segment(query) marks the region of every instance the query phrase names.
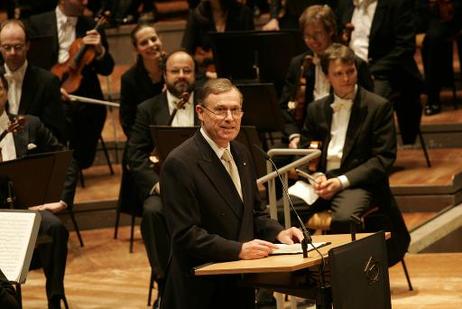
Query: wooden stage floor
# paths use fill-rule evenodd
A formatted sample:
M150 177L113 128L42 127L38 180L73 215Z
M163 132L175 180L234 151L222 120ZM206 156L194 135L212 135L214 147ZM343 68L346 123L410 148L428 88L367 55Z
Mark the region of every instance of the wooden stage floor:
M120 239L113 240L113 229L104 229L87 231L83 232L86 247L80 248L74 233L71 233L70 244L65 282L66 294L71 309L120 308L146 308L150 269L139 233L136 234L134 254L128 254L128 228L121 228ZM458 309L462 303L462 253L451 254L415 254L406 256L406 261L415 290L408 291L402 268L398 265L390 269L390 280L393 309L400 309L412 308L417 309L437 308L446 309ZM45 283L44 276L41 270L30 271L22 291L24 308L31 309L46 308Z

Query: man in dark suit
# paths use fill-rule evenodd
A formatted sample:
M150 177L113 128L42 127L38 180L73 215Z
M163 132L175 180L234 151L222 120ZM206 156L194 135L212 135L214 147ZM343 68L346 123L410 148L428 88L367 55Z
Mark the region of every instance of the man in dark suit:
M337 35L336 18L331 8L326 5L312 5L304 10L299 20L299 26L304 36L304 41L309 50L293 58L290 63L286 77L280 100L280 104L285 122L284 132L289 142L289 148L297 148L300 140L300 131L306 114L306 110L309 104L316 99L326 96L330 93L330 85L322 71L319 61L319 55L334 42ZM358 57L356 59L356 66L358 69L358 83L366 89L372 91L373 87L373 83L366 63ZM300 78L305 82L305 93L299 93L301 87ZM303 67L304 72L301 72ZM302 107L297 106L301 104Z
M191 94L183 108L177 110L171 126L193 126L199 124L194 112L195 67L193 58L184 51L177 51L170 54L166 59L166 67L164 78L167 90L160 94L138 105L136 117L128 142L126 154L130 176L135 184L136 192L143 202L143 216L141 226L141 230L150 263L156 279L162 292L169 251L169 239L162 211L162 204L160 196L161 187L158 175L150 158L152 152L157 144L152 138L149 125L167 125L175 108L183 93L187 92Z
M46 278L46 288L48 303L48 308L60 308L60 300L65 299L64 284L63 285L67 254L67 248L68 232L64 225L54 214L64 208L65 204L61 202L55 202L31 207L32 210L39 210L41 214L42 218L39 231L39 235L47 235L52 238L52 242L39 245L34 253L31 265L32 267L39 266L43 267ZM42 123L38 118L34 116L26 115L26 122L24 128L16 132L7 134L0 144L0 149L1 155L3 161L24 157L30 154L63 150L63 147L47 128ZM0 127L1 131L6 129L10 120L9 115L4 111L8 96L8 84L3 74L0 74ZM75 180L66 184L62 196L67 195L66 190L75 190ZM74 186L72 189L67 186L72 183ZM4 207L2 199L0 207Z
M389 205L392 197L388 182L388 174L396 158L396 141L393 120L393 109L391 103L385 99L374 94L357 85L357 72L355 64L355 56L352 50L342 44L332 44L321 57L321 63L323 70L333 89L333 93L329 96L313 102L308 108L307 114L302 132L302 145L307 145L312 141L321 141L323 147L318 169L317 182L313 184L316 191L320 198L316 201L311 210L315 212L328 207L332 212L330 230L335 233L349 233L351 215L358 215L370 207L373 201L378 201L385 206Z
M420 129L421 110L420 95L422 84L422 79L413 56L415 51L415 38L414 19L412 13L414 1L408 0L339 0L335 11L339 20L338 24L341 32L346 24L351 23L355 28L351 35L350 46L359 57L368 62L370 72L374 79L374 92L393 101L394 107L397 113L398 123L404 144L413 144Z
M191 271L194 267L205 263L262 258L270 254L274 246L272 242L277 240L284 243L293 243L292 239L303 239L301 231L295 228L285 230L275 221L270 219L258 199L255 173L249 151L241 144L234 141L239 132L242 115L242 93L227 79L213 79L206 82L198 95L196 111L201 122L201 128L194 136L172 151L164 163L161 177L162 189L162 200L172 245L166 284L161 307L170 309L177 308L254 308L254 289L238 286L238 276L228 276L195 277Z
M43 53L40 66L48 70L58 63L65 63L69 58L69 49L72 42L77 38L82 38L82 43L93 47L96 55L93 61L83 68L80 86L73 94L98 99L104 99L97 74L106 76L112 73L114 62L109 50L106 38L102 30L96 31L94 21L90 18L82 16L87 0L60 0L55 10L32 16L26 23L30 32L31 38L49 39L51 45L47 51L33 51ZM74 152L74 157L82 170L92 165L96 151L97 144L100 137L106 116L106 108L100 105L71 103L65 105L65 111L70 123L70 145Z
M9 85L9 89L8 112L12 114L28 114L37 116L53 133L63 144L66 140L66 132L63 107L61 102L59 81L57 77L45 70L28 63L27 56L30 46L29 37L23 23L18 20L8 20L0 25L0 51L5 62L4 67Z

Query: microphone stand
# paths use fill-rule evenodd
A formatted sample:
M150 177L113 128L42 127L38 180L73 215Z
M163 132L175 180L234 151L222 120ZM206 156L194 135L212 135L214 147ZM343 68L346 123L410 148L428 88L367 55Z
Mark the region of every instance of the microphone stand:
M291 198L288 192L288 190L276 165L269 155L264 152L261 148L256 145L254 145L264 156L265 159L271 163L283 187L283 191L289 202L291 209L295 215L302 231L304 238L301 242L303 257L306 258L308 257L308 244L312 244L312 239L310 233L309 233L294 206Z

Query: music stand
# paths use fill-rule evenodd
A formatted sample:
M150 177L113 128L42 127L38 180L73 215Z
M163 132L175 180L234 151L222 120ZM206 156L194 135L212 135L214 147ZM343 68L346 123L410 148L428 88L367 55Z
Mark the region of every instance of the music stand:
M282 127L282 119L275 89L273 84L269 83L246 83L242 84L235 84L243 94L244 102L243 106L244 112L242 123L244 125L251 126L255 126L258 132L262 133L269 132L274 132L281 131Z
M0 175L10 183L12 184L15 198L14 207L20 209L26 209L31 206L40 205L46 203L58 201L60 198L68 168L72 157L72 151L60 151L33 155L10 161L0 162Z
M383 309L391 309L391 303L387 256L385 241L385 233L382 231L372 235L342 246L329 250L329 262L331 277L332 295L334 308L347 308L366 309L370 308Z
M210 32L209 34L213 43L214 60L218 76L228 78L234 80L250 80L264 82L271 82L275 84L276 89L280 94L288 67L292 58L306 50L305 46L299 31L288 31L233 31L220 33L216 32Z
M151 125L150 127L152 139L156 141L156 148L158 152L160 161L163 162L171 151L193 135L200 127L175 127L160 125ZM236 140L240 142L246 146L251 154L256 170L257 178L266 174L266 168L264 156L252 145L261 145L255 126L242 126Z

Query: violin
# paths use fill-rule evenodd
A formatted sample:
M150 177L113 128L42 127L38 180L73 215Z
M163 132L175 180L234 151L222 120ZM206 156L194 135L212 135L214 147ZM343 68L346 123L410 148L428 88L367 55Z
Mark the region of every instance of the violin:
M303 123L306 111L305 105L306 105L305 99L306 85L306 74L308 70L313 64L313 55L306 55L304 58L300 67L300 74L293 101L288 103L290 104L289 109L291 109L296 123L301 127Z
M183 92L180 97L180 99L176 104L175 108L174 108L167 124L169 126L171 126L174 119L178 110L180 109L184 109L184 106L188 103L191 93L187 92ZM154 148L149 157L149 160L153 163L154 167L154 169L158 174L160 171L160 159L158 153L157 148Z
M84 44L82 38L76 38L69 48L69 57L67 61L63 63L59 63L53 66L51 70L61 81L61 87L68 93L74 93L80 86L82 78L82 71L84 67L92 62L96 56L96 52L93 46ZM100 31L102 26L107 23L109 12L99 18L94 29L95 31Z
M21 115L22 116L17 116L13 118L6 129L0 135L0 142L5 138L8 133L14 133L19 132L23 129L26 122L26 118L25 117Z
M6 137L8 133L15 133L21 131L24 127L26 122L26 118L23 116L15 116L9 124L7 128L0 135L0 142ZM3 161L2 153L1 152L1 147L0 149L0 161Z

